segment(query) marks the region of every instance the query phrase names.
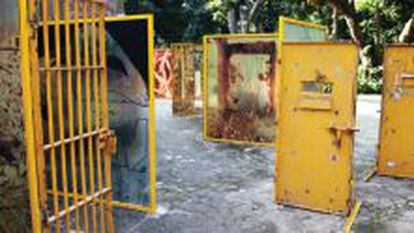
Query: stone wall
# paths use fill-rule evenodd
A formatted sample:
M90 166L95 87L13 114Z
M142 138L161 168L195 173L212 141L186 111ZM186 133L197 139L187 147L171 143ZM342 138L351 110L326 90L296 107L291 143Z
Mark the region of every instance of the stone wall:
M16 43L16 38L18 34L17 1L4 0L0 0L0 8L3 12L0 16L0 232L30 232L30 222L29 207L24 146L24 137L22 117L22 96L19 71L19 55Z

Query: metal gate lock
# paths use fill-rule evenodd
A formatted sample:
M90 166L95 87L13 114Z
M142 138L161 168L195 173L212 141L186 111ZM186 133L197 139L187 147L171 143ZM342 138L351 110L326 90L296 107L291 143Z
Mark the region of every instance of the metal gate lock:
M48 212L47 208L43 208L41 212L41 219L44 225L46 226L50 226L50 224L48 220L50 216L49 211Z
M340 148L342 143L342 135L345 134L353 134L360 131L358 128L352 127L342 127L336 126L333 124L331 124L328 128L328 129L335 137L334 141L334 145L338 148Z
M117 139L114 132L112 131L107 131L99 136L99 148L101 149L105 149L109 150L110 153L116 153L117 143Z

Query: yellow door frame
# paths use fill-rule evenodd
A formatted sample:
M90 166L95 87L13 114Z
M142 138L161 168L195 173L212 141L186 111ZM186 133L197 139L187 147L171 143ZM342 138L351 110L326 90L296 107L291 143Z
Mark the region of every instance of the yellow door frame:
M134 15L111 17L106 17L106 22L117 22L141 20L146 20L148 24L147 23L148 46L148 70L149 78L148 76L149 84L149 153L149 173L150 177L149 179L150 193L149 197L150 199L149 206L146 206L135 204L118 201L113 201L114 207L122 208L136 211L140 211L145 213L154 214L157 212L157 191L156 182L157 167L156 144L156 134L155 99L155 73L154 40L154 16L151 14L137 14L139 15Z
M20 41L19 43L20 49L20 70L23 100L24 125L25 133L26 155L28 178L31 215L32 232L37 233L42 232L42 217L40 207L38 182L37 177L38 177L35 140L34 128L33 109L31 86L31 68L30 45L30 38L31 34L30 29L30 22L29 18L28 5L26 0L19 0L19 37Z

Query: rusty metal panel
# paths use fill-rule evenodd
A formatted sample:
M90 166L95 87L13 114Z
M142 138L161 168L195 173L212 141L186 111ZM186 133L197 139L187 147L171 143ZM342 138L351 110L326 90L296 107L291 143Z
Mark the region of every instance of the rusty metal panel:
M198 54L201 53L201 49L199 45L195 44L187 43L177 43L171 45L171 49L173 56L173 62L172 64L174 77L173 80L173 96L172 107L174 115L187 116L196 115L197 112L195 104L197 92L197 85L201 84L197 80L197 62Z
M275 110L273 102L276 72L277 34L239 34L237 35L213 35L204 37L203 59L204 95L203 107L204 113L204 139L210 141L267 146L274 146L275 134Z
M414 46L402 45L391 45L386 48L384 59L384 84L382 98L382 110L380 132L380 138L377 173L381 175L385 175L414 178L414 150L413 146L414 140L414 52Z
M291 43L283 43L279 114L280 112L277 134L276 173L276 199L278 203L300 207L318 211L348 215L353 205L352 164L354 143L355 119L356 82L357 62L357 46L350 44L322 43Z

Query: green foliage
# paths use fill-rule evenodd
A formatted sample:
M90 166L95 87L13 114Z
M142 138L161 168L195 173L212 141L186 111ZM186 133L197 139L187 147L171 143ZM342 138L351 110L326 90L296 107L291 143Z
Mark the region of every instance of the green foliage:
M125 0L125 14L135 14L151 12L155 17L155 27L158 45L159 44L178 42L200 42L203 34L207 34L213 31L212 29L217 29L212 20L213 17L206 7L205 1L201 0Z
M406 22L411 18L414 11L414 2L410 1L392 0L364 0L358 2L357 7L358 17L366 45L363 49L365 54L371 59L371 66L364 68L367 70L360 70L359 74L358 83L359 91L363 93L378 93L381 89L381 74L383 59L384 45L388 43L394 43L398 41L398 38Z
M373 94L377 94L381 92L382 88L382 72L381 67L377 67L371 68L367 70L363 67L361 65L358 69L358 77L357 81L358 87L358 93Z
M155 25L159 44L175 42L200 42L204 34L229 33L228 12L233 9L238 9L244 5L249 11L257 0L126 0L125 4L134 7L126 7L128 13L154 12L156 21ZM360 92L377 93L381 88L381 77L383 50L385 44L397 42L399 36L406 22L414 15L414 1L398 0L358 0L356 6L356 18L361 28L364 43L363 52L366 57L366 64L360 67L358 82ZM277 32L278 20L279 16L285 16L316 23L331 26L334 21L332 17L333 9L329 4L330 0L314 0L310 1L298 0L263 0L252 20L250 27L252 32ZM339 13L337 20L337 30L334 38L340 40L351 40L351 35L345 17ZM348 0L335 0L339 2Z

